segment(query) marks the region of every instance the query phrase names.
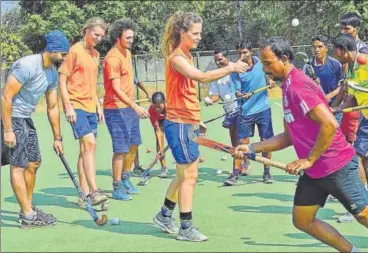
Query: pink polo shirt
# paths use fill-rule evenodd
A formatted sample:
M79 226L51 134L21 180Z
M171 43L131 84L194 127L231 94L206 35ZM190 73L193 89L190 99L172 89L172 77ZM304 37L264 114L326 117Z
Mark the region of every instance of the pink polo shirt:
M285 82L281 85L282 91L284 118L289 130L291 139L298 157L302 159L308 158L310 152L316 143L320 126L307 115L316 105L323 104L329 107L327 102L320 87L315 83L306 75L300 70L293 68ZM312 178L316 179L325 177L342 168L352 159L355 154L355 150L345 139L339 127L331 144L310 169L306 170L306 174Z

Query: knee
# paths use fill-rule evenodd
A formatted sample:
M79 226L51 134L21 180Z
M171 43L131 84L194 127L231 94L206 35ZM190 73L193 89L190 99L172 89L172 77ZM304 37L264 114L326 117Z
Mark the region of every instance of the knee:
M298 229L304 232L308 231L311 224L313 223L314 219L314 218L307 217L294 212L292 217L293 225Z
M196 184L198 177L198 172L196 171L192 171L194 172L186 173L185 172L184 177L182 181L183 182L187 184L194 185Z
M41 165L41 161L39 161L35 162L29 163L29 165L27 169L27 172L32 173L36 173L38 169Z
M114 161L120 161L124 160L124 159L126 155L126 153L114 153L113 158Z
M87 153L94 152L94 151L96 147L96 142L95 140L87 139L88 140L83 140L83 149L81 153L83 154Z
M363 225L368 228L368 207L366 207L363 211L356 215L355 216L355 217L359 223Z

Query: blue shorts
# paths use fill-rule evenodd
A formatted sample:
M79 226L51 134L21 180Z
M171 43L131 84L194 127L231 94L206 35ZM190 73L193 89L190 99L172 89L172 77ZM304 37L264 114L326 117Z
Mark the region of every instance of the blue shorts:
M237 130L238 140L247 138L255 136L254 135L255 130L255 126L256 124L259 132L259 134L260 138L264 139L268 139L273 137L274 135L273 131L271 113L271 109L269 108L261 112L250 115L246 115L240 114L238 118L237 125Z
M334 114L334 115L339 125L341 125L343 114L344 113L338 113Z
M298 183L294 199L294 206L311 206L318 205L323 207L327 199L328 195L332 195L341 202L348 211L354 215L358 214L364 210L368 204L368 194L359 177L357 156L355 156L349 163L339 170L325 177L317 179L312 179L306 174L300 177Z
M223 120L222 125L223 127L228 129L229 128L232 126L237 124L237 122L239 115L239 111L235 111L237 112L231 113L225 116L224 121Z
M79 139L84 136L88 134L93 133L96 138L97 134L97 114L95 113L90 113L80 109L75 109L76 115L76 123L73 125L71 125L73 130L74 137L75 139Z
M199 151L198 144L194 142L190 139L188 133L189 129L194 126L190 124L176 123L165 119L164 127L165 135L169 146L172 151L173 156L177 164L188 164L193 162L197 160L199 156Z
M134 110L130 108L110 109L104 109L105 121L112 140L113 152L116 153L125 153L129 152L130 146L133 145L137 145L141 144L140 125L140 121L138 116Z
M357 133L357 137L355 143L354 142L354 147L356 151L356 153L363 157L364 157L368 158L368 119L366 119L362 114L361 117Z

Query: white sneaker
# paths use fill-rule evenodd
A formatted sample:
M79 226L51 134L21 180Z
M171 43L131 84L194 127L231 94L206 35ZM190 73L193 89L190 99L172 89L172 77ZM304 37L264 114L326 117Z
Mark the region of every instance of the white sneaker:
M347 212L344 215L338 218L338 222L341 223L345 223L352 222L356 219L355 218L351 213Z

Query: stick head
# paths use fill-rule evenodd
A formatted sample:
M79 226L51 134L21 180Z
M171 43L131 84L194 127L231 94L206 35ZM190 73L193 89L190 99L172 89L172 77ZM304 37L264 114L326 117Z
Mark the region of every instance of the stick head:
M140 181L137 185L140 186L144 186L148 184L148 179L150 178L146 177L142 177Z
M107 217L106 215L102 215L100 219L99 217L95 222L98 226L104 226L107 222Z

